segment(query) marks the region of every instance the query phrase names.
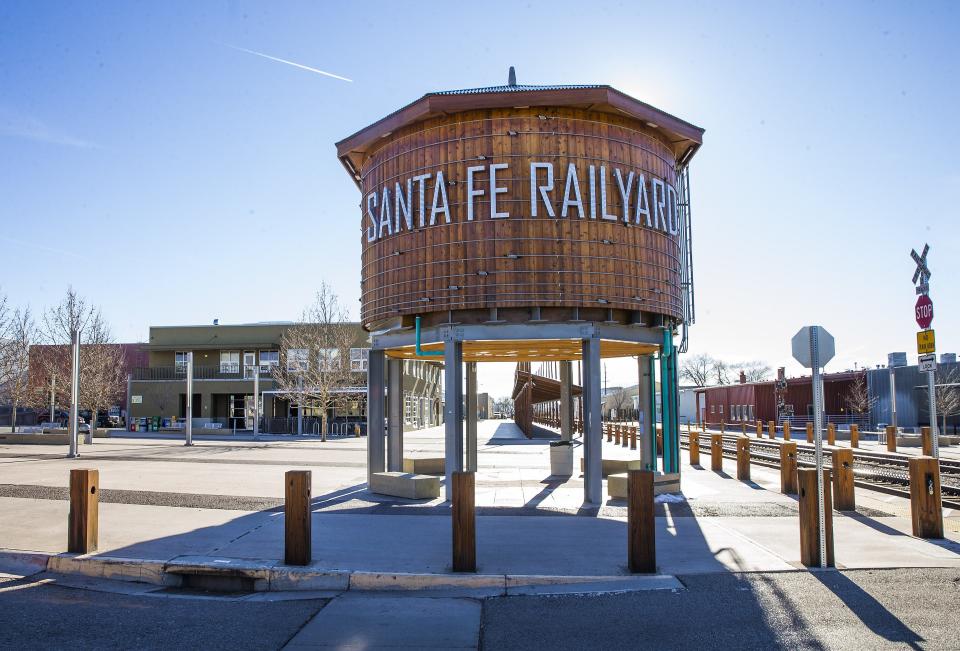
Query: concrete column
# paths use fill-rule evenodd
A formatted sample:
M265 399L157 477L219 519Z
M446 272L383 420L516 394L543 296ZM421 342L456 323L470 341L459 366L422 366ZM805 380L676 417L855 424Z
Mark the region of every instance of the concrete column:
M568 361L560 361L560 406L561 440L570 441L573 437L573 415L572 372L572 362Z
M446 501L452 500L452 489L453 473L463 471L463 415L462 342L449 339L445 342L444 390L445 452Z
M584 502L598 505L602 503L602 462L601 383L600 341L598 338L582 339L584 416L585 427L583 440L584 458Z
M478 409L477 386L477 362L468 362L465 364L466 370L466 466L466 471L477 472L477 431Z
M367 424L367 466L368 484L373 473L383 472L385 468L384 429L384 404L385 400L384 383L384 374L385 358L384 351L372 349L369 354L367 381L368 385Z
M656 470L656 463L655 440L652 433L655 426L655 417L653 399L653 386L654 379L651 372L651 355L640 355L638 359L638 414L640 421L638 425L638 449L644 470Z
M388 405L387 460L387 471L403 471L403 424L404 390L403 383L403 359L387 359L387 382L386 389Z

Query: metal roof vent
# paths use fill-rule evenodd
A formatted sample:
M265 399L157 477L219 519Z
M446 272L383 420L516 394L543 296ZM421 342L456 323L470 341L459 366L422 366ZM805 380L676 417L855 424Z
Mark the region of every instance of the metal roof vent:
M512 87L517 85L515 69L512 65L509 68L507 85Z

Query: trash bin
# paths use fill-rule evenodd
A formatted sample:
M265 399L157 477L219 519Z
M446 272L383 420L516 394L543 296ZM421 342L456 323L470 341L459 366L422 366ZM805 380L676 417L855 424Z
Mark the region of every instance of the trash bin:
M573 446L571 441L554 441L550 443L550 453L551 475L558 476L571 476L573 472Z

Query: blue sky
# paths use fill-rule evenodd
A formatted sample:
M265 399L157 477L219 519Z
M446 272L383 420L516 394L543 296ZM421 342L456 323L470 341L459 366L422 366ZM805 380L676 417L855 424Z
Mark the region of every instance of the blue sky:
M333 143L428 91L505 83L508 65L516 65L520 83L606 83L705 128L705 144L691 166L697 318L690 349L734 360L759 359L801 371L789 358L789 338L804 323L820 323L837 337L836 369L882 362L889 350L915 351L910 249L929 241L939 352L959 350L960 229L956 224L959 189L960 5L956 3L566 3L249 3L237 2L93 3L5 2L0 7L0 287L13 301L40 309L58 299L69 284L101 306L120 340L145 340L149 325L294 319L323 278L357 311L360 240L359 193L336 159ZM248 48L350 78L349 83L236 50ZM610 363L610 384L632 381L633 363ZM508 372L480 374L494 393L493 380Z

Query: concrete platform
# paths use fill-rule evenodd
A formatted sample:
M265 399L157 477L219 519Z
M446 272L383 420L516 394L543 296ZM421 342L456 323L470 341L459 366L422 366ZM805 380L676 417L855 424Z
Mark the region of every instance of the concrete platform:
M68 504L65 491L71 467L97 467L101 476L100 548L87 559L125 559L109 567L133 567L132 574L152 575L144 560L164 565L184 559L213 567L243 562L278 570L283 553L283 472L294 468L313 469L313 574L376 589L392 586L448 586L462 579L450 572L450 510L439 498L418 503L374 495L365 488L365 439L348 438L328 442L285 440L268 442L200 441L190 449L177 440L109 439L84 448L81 460L64 460L63 450L11 445L0 446L0 548L58 555L65 551ZM549 440L517 439L509 422L481 422L477 495L478 580L491 590L505 589L511 577L549 577L543 581L570 582L603 577L626 577L626 501L614 498L599 507L584 505L582 479L549 477ZM779 494L779 471L754 465L750 483L733 479L734 460L724 460L725 473L682 465L680 493L656 505L656 534L660 574L795 570L800 557L796 498ZM907 500L857 488L858 514L834 514L837 563L847 567L960 567L960 514L945 510L946 540L929 542L911 537ZM435 458L442 447L442 429L405 433L405 455ZM636 453L604 442L604 457L636 461ZM77 562L57 561L58 572L78 568Z

